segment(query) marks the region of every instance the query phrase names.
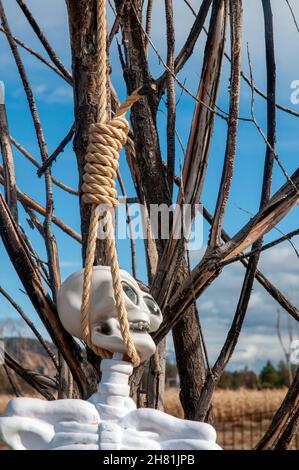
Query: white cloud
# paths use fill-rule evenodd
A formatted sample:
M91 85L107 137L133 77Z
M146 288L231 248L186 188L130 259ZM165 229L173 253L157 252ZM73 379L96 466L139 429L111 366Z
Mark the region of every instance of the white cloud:
M64 260L60 261L60 267L63 268L77 268L81 266L81 264L79 260Z
M41 83L33 86L33 90L36 96L39 100L49 104L59 104L71 103L73 99L73 93L72 88L66 85L62 85L55 87L51 87L45 83Z
M246 365L258 368L264 364L267 359L277 361L283 358L283 353L279 343L276 330L277 304L259 283L255 281L248 309L238 344L228 368L242 367ZM240 263L236 263L225 268L221 274L204 293L199 299L198 304L200 316L211 362L215 361L222 347L235 312L245 271ZM299 276L299 261L290 245L285 243L262 254L259 269L270 278L274 285L284 293L295 305L299 305L299 293L297 288ZM282 335L287 341L288 331L287 333L288 313L281 311L281 327ZM290 320L295 337L299 329L294 320Z

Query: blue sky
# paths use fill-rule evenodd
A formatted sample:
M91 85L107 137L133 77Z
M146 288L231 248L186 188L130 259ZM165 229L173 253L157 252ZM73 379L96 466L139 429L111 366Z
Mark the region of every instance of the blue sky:
M235 172L231 194L223 227L232 235L248 221L249 215L239 208L254 213L258 210L265 145L252 124L240 121ZM20 50L34 93L50 154L70 128L73 120L72 88L37 60ZM255 285L243 333L230 367L241 367L246 364L257 369L269 358L277 361L283 356L275 334L276 304L259 286ZM235 310L244 269L240 266L234 265L225 269L222 275L199 300L199 308L206 337L211 360L215 359ZM0 33L0 78L6 85L6 103L11 134L40 162L40 157L24 92L4 35ZM291 82L299 78L299 72L297 56L299 37L286 3L280 0L273 0L277 70L277 101L299 111L299 107L290 102ZM41 2L37 0L28 0L27 3L62 61L70 69L71 63L66 10L64 0ZM247 41L250 49L255 83L262 89L266 89L262 10L260 0L244 0L244 35L243 70L248 73L246 46ZM278 287L298 305L299 301L297 290L299 263L288 243L261 256L261 268ZM213 212L216 199L226 142L226 124L222 119L216 119L211 155L202 202ZM298 167L298 141L299 119L277 111L278 139L277 150L284 165L290 174ZM3 248L0 243L0 284L21 304L37 325L41 325L25 295ZM34 168L16 149L14 153L18 187L44 205L43 189L44 181L36 177ZM62 279L81 267L81 246L54 227L60 254ZM46 57L45 53L14 1L3 0L13 34ZM79 214L77 197L66 194L54 185L55 214L79 232ZM76 189L78 182L76 161L71 143L53 166L53 176ZM195 94L200 74L205 36L203 34L195 48L193 56L179 75L189 89ZM177 131L186 147L195 102L188 96L182 93L177 110ZM174 0L176 31L176 50L180 49L192 25L193 17L182 0ZM165 28L162 22L163 2L155 2L152 39L165 59ZM124 98L126 93L115 44L111 47L112 80L120 97ZM229 66L224 58L219 105L222 109L228 110L228 88ZM246 117L250 116L250 88L242 81L240 115ZM162 153L166 158L166 128L165 107L162 103L159 115L159 125ZM26 219L22 213L21 222L44 260L46 255L38 233L29 229ZM298 227L298 207L278 227L285 232ZM5 300L0 298L0 317L3 323L9 325L6 318L17 318L15 313ZM256 96L256 116L262 128L266 129L265 101ZM128 256L128 241L119 243L120 264L130 271L130 260ZM133 196L134 190L124 158L121 158L121 168L128 195ZM151 49L149 57L154 78L159 76L164 69ZM145 279L145 268L141 242L138 242L138 274L141 279ZM273 192L284 182L285 178L276 164L273 181ZM183 155L177 143L177 172ZM270 240L280 235L273 230L265 239ZM200 0L192 0L192 5L196 11L200 4ZM192 263L198 261L200 253L192 253ZM285 337L286 333L286 314L282 312ZM293 1L295 14L299 17L299 6ZM18 321L17 329L22 330L22 324ZM109 22L113 17L113 12L109 11ZM204 233L206 238L208 227L204 225ZM177 87L177 99L182 91Z

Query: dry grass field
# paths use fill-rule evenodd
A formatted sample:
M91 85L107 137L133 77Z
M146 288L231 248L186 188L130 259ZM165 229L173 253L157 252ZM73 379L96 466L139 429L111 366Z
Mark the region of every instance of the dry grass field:
M213 400L213 410L216 421L228 420L232 421L238 419L246 414L262 413L272 413L279 405L285 396L287 389L263 390L250 390L246 389L232 390L223 390L219 389L214 393ZM168 388L165 393L165 411L170 414L179 417L183 417L183 413L179 398L179 390L174 388Z
M217 442L225 449L250 449L254 447L269 425L273 414L285 396L286 389L270 390L251 390L241 389L236 391L230 390L217 390L214 395L213 402L213 408L215 420L215 425L218 437ZM173 388L166 389L165 398L165 411L174 416L182 418L183 414L179 399L178 390ZM11 396L7 395L0 395L0 416ZM299 448L299 442L298 437L293 444L293 448ZM4 446L0 444L0 450L4 450Z
M246 389L232 390L216 390L213 397L213 407L214 423L217 433L217 442L225 449L243 450L251 449L256 445L267 429L271 421L272 416L282 401L288 389L284 388L283 389L265 390L250 390ZM174 388L168 388L165 394L165 411L170 414L182 418L183 413L179 398L179 391ZM299 441L298 436L294 440L292 448L299 448Z
M0 415L2 414L4 410L7 403L11 397L12 396L6 395L0 395ZM5 450L5 446L0 442L0 450Z

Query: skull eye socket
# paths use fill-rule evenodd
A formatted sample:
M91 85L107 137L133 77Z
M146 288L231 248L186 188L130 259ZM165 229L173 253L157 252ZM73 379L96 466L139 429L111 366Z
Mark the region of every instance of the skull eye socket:
M151 298L147 297L144 297L144 301L150 312L152 314L158 316L156 315L160 315L160 311L159 307L155 301Z
M123 290L126 295L133 304L138 305L138 296L136 292L130 285L125 282L122 282L122 284Z

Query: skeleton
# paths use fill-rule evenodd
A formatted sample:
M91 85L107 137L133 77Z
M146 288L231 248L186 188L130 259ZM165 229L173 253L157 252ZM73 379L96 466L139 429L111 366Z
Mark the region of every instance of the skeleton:
M97 391L87 401L76 399L65 399L52 402L30 398L16 398L10 401L0 422L0 438L14 450L51 450L79 450L180 449L221 449L216 443L216 431L208 424L178 419L160 411L146 408L137 409L134 401L130 398L128 381L133 369L132 365L122 359L125 349L120 332L115 305L110 271L109 267L94 267L90 311L91 338L94 344L113 353L113 359L104 359L101 363L102 379ZM143 363L155 352L155 345L149 333L157 330L162 320L160 309L152 297L140 289L136 281L126 272L121 269L121 275L129 323L136 348ZM69 333L81 340L81 300L83 280L83 271L71 275L63 284L58 295L58 312L63 325Z

